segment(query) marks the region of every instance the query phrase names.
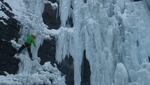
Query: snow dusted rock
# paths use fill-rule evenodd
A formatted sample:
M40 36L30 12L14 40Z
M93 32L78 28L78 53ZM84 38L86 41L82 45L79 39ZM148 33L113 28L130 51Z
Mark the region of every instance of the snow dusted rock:
M114 81L115 84L113 85L128 85L128 76L127 71L125 67L122 63L118 63L116 69L114 76L115 83Z
M15 39L13 40L17 40L19 37L20 24L19 24L20 22L13 17L16 14L12 13L12 9L7 2L4 2L7 0L0 0L0 74L3 75L5 74L4 71L8 71L6 72L15 74L17 72L18 68L18 66L19 60L14 58L13 56L16 52L16 49L11 46L10 40Z
M16 40L11 40L11 43L14 48L18 48L22 46L15 41Z

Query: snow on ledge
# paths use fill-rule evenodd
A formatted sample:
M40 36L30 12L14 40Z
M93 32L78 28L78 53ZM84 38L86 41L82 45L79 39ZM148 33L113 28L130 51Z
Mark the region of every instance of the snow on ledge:
M31 74L26 74L22 73L14 75L13 74L9 74L5 76L0 76L0 85L40 85L38 84L42 85L40 84L45 85L66 85L65 82L65 77L63 76L61 76L61 74L59 70L55 67L52 66L50 62L46 62L42 67L42 70L39 70L38 72Z

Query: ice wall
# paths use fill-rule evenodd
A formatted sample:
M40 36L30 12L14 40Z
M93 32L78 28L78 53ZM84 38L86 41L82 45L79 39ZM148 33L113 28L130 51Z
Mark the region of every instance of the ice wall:
M81 66L84 49L86 52L86 57L89 61L91 73L91 85L148 85L149 83L150 70L149 69L150 66L148 62L148 58L150 50L150 38L149 40L150 34L149 35L150 29L150 16L147 7L143 1L136 2L132 2L129 0L69 0L58 0L59 2L60 11L59 11L61 22L61 27L57 30L48 30L42 20L42 14L44 6L44 0L16 0L16 2L10 0L6 0L11 6L14 10L13 11L16 15L17 19L22 22L23 26L21 33L22 35L20 42L22 44L28 31L38 34L37 42L37 46L32 48L34 59L33 66L35 65L36 69L31 68L27 69L26 67L31 65L25 61L20 57L22 60L22 67L20 64L20 73L25 72L25 74L32 73L36 72L43 67L39 64L40 59L37 57L37 53L38 49L44 38L50 39L49 35L57 37L56 55L57 62L61 62L67 55L72 55L74 62L74 77L75 85L80 85L81 79ZM68 27L66 23L69 16L73 17L73 27ZM17 6L15 3L18 1ZM28 59L27 62L31 63ZM25 58L29 59L27 56ZM26 69L25 71L21 69Z
M150 31L149 26L150 18L149 12L143 1L136 2L132 2L129 0L88 0L85 2L82 0L64 0L59 1L61 13L65 8L68 12L63 12L63 14L60 14L61 20L62 23L66 23L66 20L69 15L68 11L69 8L66 9L66 7L70 7L70 1L72 1L73 8L71 12L73 13L73 20L74 28L68 28L64 25L59 29L63 29L58 36L57 47L56 58L60 63L65 57L65 55L71 54L74 59L75 75L74 80L75 78L75 85L80 85L81 80L80 75L81 68L82 56L84 49L86 52L86 56L89 61L91 70L91 85L132 85L136 84L143 85L147 84L143 83L148 81L146 79L144 82L140 82L138 80L142 81L141 76L135 79L133 79L137 76L131 74L134 73L137 75L139 70L143 69L142 66L143 63L148 63L148 59L150 48L148 43L150 43L149 34ZM124 74L119 81L118 79L120 74ZM148 75L144 77L150 76L148 70ZM145 75L142 70L141 74Z

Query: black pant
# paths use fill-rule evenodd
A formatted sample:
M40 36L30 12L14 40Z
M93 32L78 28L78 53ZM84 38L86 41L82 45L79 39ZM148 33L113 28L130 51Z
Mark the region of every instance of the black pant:
M30 44L26 43L22 45L19 49L17 53L21 53L22 50L26 48L27 48L28 53L31 59L32 59L31 46Z

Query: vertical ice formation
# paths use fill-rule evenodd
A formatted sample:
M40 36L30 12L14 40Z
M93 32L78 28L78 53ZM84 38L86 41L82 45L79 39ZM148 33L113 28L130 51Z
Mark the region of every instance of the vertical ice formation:
M149 85L149 78L150 74L148 61L147 58L150 54L149 55L150 49L150 33L149 35L150 29L150 17L149 12L146 7L143 1L136 2L132 2L129 0L86 0L86 4L84 0L59 0L60 10L61 27L57 30L48 30L44 24L42 20L42 14L44 6L44 0L17 0L14 2L10 0L5 0L11 3L9 4L14 8L13 12L17 15L16 18L21 21L23 25L21 42L24 41L25 36L28 31L35 32L38 34L37 46L35 48L33 47L35 61L29 63L33 63L37 69L28 69L23 72L27 73L25 74L39 71L43 68L39 64L39 60L37 56L37 51L45 35L54 35L57 39L56 58L59 63L68 55L73 56L74 64L74 75L75 85L80 85L81 79L81 66L84 49L86 52L86 57L89 61L91 73L91 85L120 85L118 84L127 85ZM67 20L69 16L73 17L73 27L67 27ZM20 70L26 69L26 64L23 58L22 63L25 64L21 66ZM14 4L18 1L18 5ZM120 76L121 72L124 76ZM120 79L117 79L119 75ZM25 58L29 57L24 57Z
M56 66L54 68L49 61L43 65L40 65L40 59L38 56L38 50L43 41L44 38L49 38L50 40L49 34L53 33L52 35L57 34L52 30L53 31L49 30L47 33L46 25L43 22L42 15L44 7L44 0L16 0L15 2L11 0L5 0L12 8L15 15L15 18L20 21L22 26L21 31L21 37L19 41L19 44L23 44L25 42L26 36L29 33L34 33L36 36L36 47L32 47L33 61L31 61L26 51L23 51L22 53L15 57L20 59L19 70L17 74L15 75L6 74L8 75L6 76L0 76L0 84L3 85L40 85L38 84L45 85L66 85L65 83L65 79L61 74L59 70L58 70ZM14 44L15 46L15 42L13 42ZM17 43L16 43L17 47L18 46ZM7 82L10 81L11 79L11 82Z
M128 85L128 75L125 67L122 63L118 63L120 64L117 64L114 76L115 77L114 80L115 80L114 85Z
M150 41L149 37L150 37L149 33L150 29L149 28L150 16L148 11L143 1L136 2L132 2L129 0L87 0L86 4L83 0L59 0L60 8L60 13L64 13L60 15L62 24L61 31L58 35L57 46L56 58L60 63L65 57L65 56L69 54L73 56L74 61L75 77L74 76L75 81L75 85L80 85L81 78L80 74L81 70L81 65L83 50L87 51L86 52L86 56L89 62L91 70L91 85L113 85L111 84L117 85L121 83L119 80L115 81L114 77L120 73L118 72L124 73L122 82L126 82L126 83L120 85L132 85L137 84L142 85L146 84L143 82L139 84L138 79L132 79L137 76L131 74L134 72L138 72L141 68L142 64L147 62L147 58L149 55L150 49L149 45ZM68 28L64 25L70 13L72 13L73 17L73 21L74 27ZM71 4L73 8L72 11L68 10L71 9L65 7L70 7ZM149 70L148 75L144 77L149 77ZM121 62L123 64L117 64ZM128 84L129 80L131 83ZM65 10L68 12L63 11Z

